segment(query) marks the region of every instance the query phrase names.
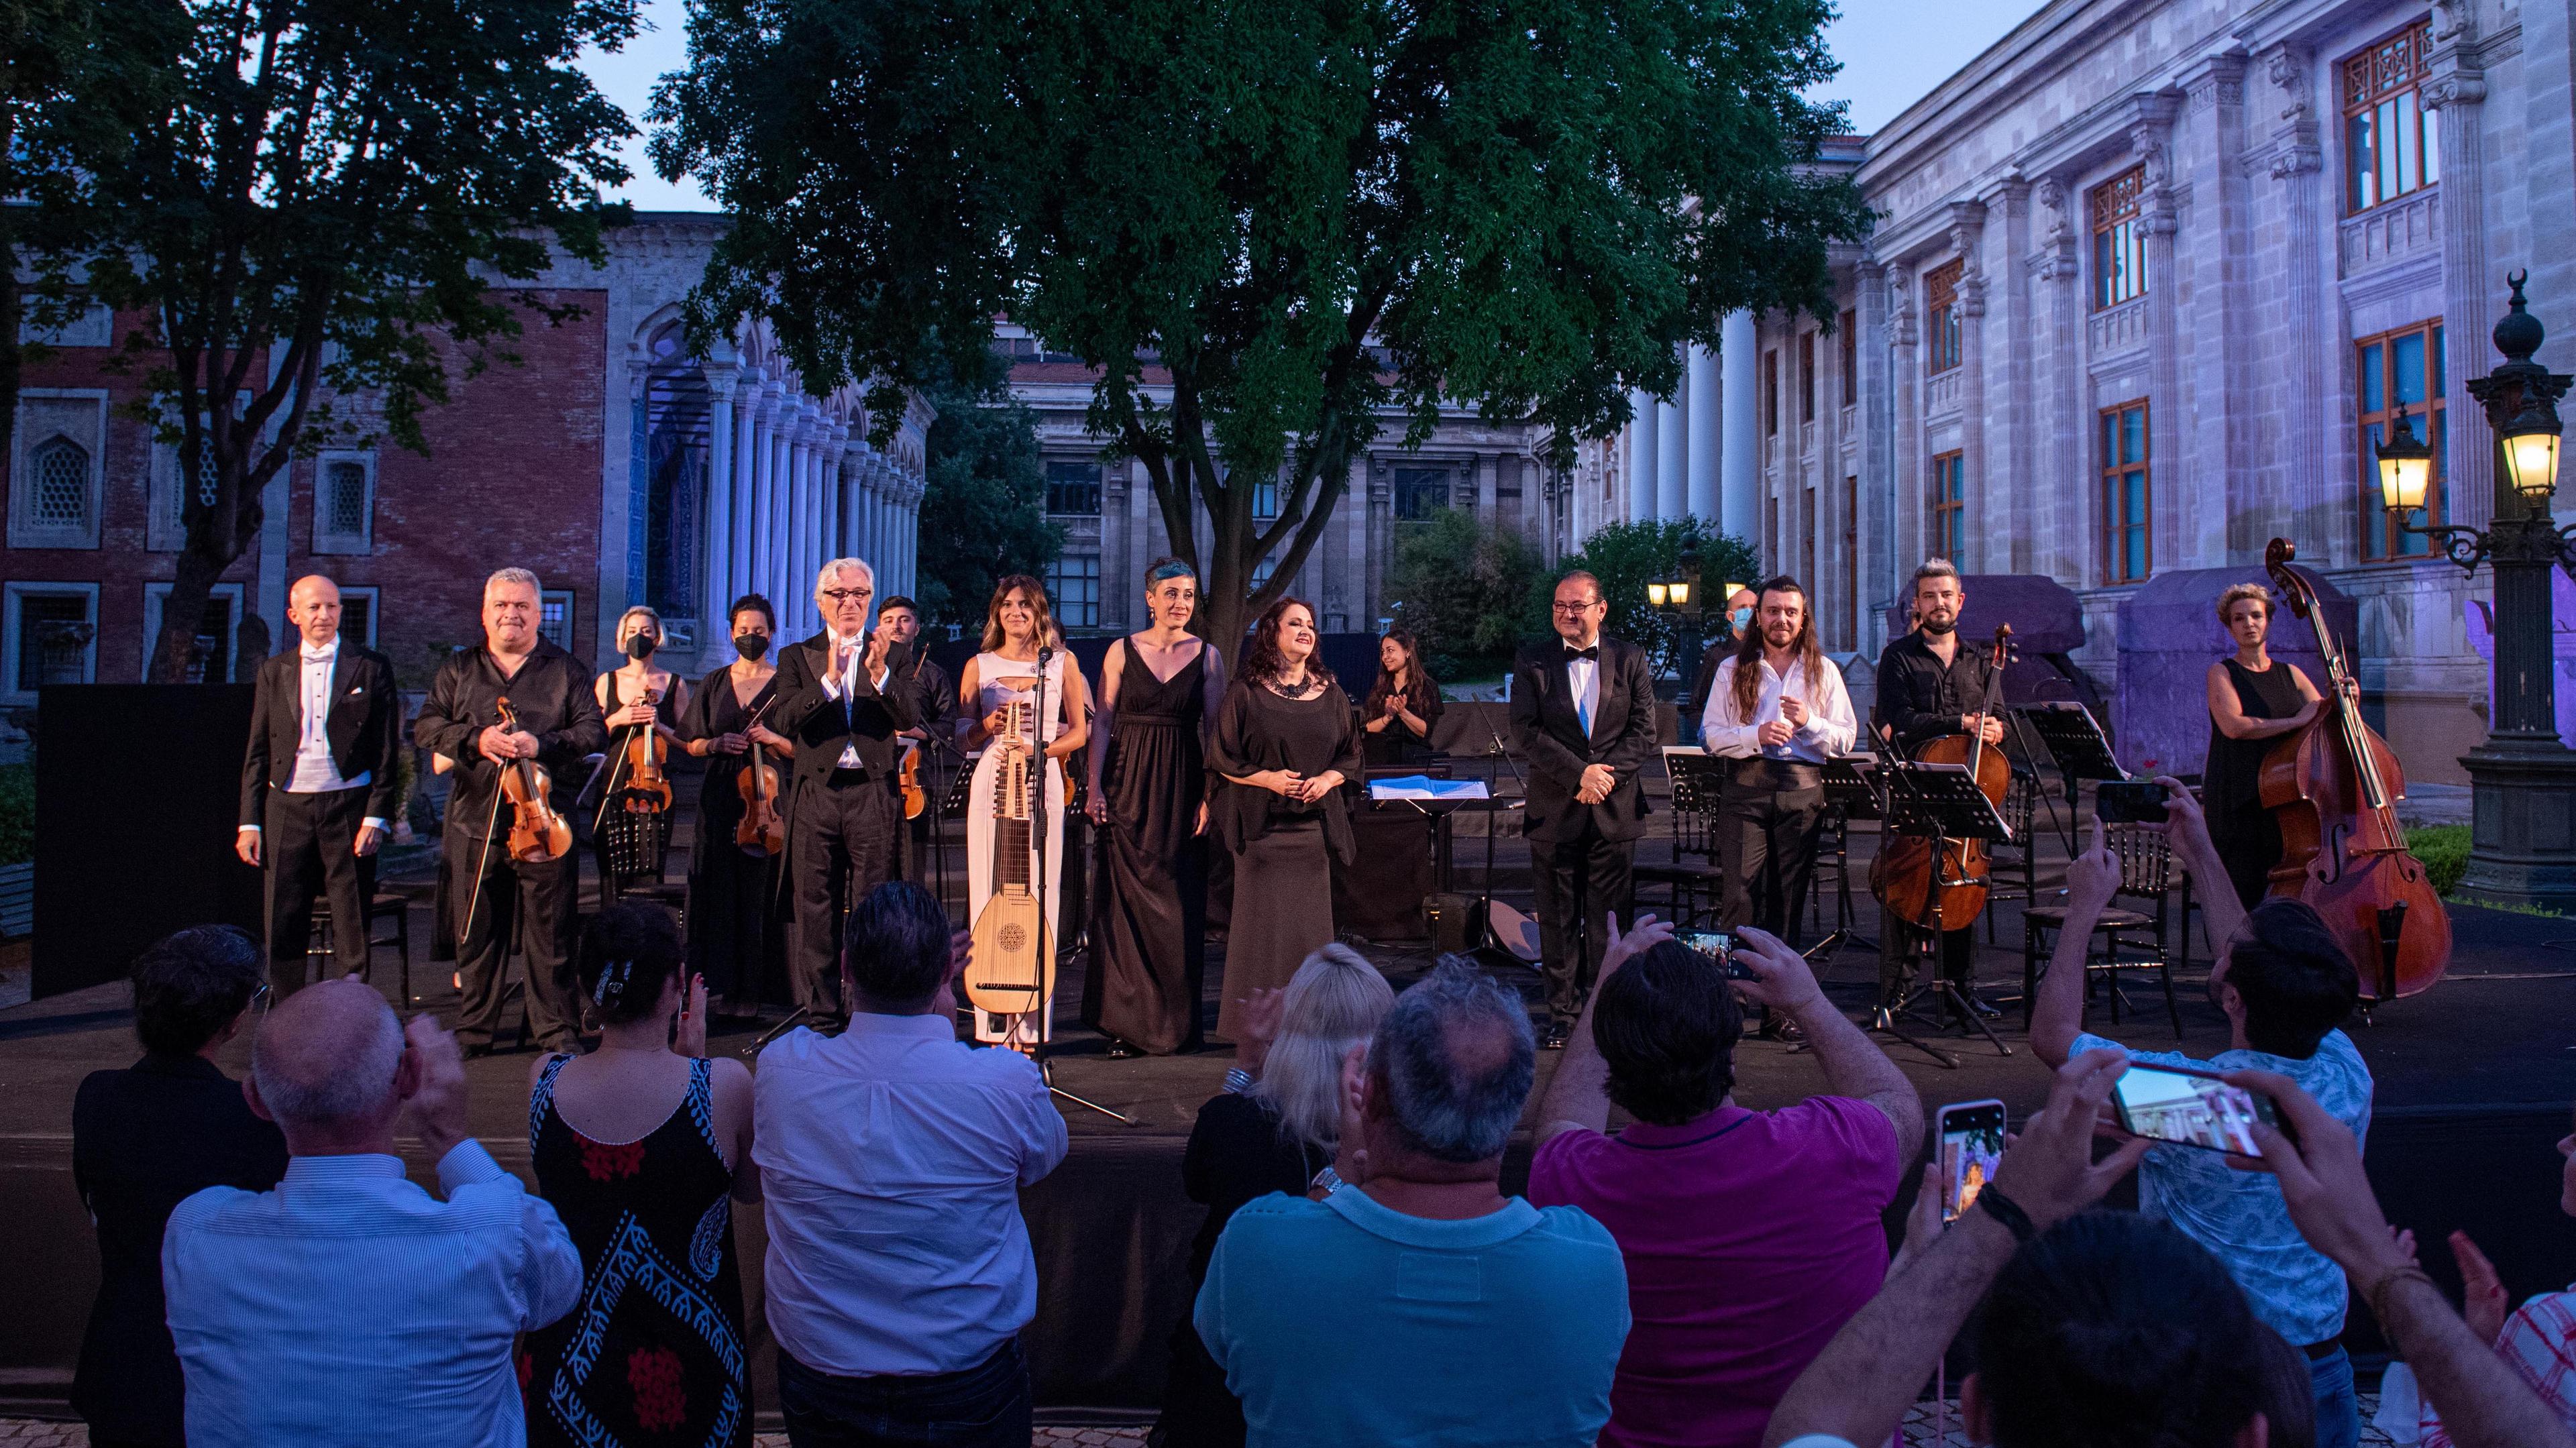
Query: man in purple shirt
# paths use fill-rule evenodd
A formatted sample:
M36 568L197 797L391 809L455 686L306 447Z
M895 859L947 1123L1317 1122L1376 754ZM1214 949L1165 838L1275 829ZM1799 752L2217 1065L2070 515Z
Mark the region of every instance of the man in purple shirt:
M1922 1104L1903 1075L1860 1029L1830 1007L1803 959L1770 934L1742 929L1735 957L1755 978L1729 983L1718 961L1675 942L1670 928L1647 917L1609 948L1603 974L1538 1112L1539 1141L1527 1192L1535 1206L1575 1205L1608 1227L1626 1259L1633 1324L1618 1366L1603 1448L1658 1448L1662 1445L1756 1445L1779 1398L1847 1320L1880 1289L1888 1262L1882 1218L1924 1136ZM1825 1074L1828 1093L1776 1111L1752 1111L1733 1103L1732 1051L1743 1028L1736 990L1801 1025ZM1636 1120L1617 1134L1604 1134L1614 1102Z

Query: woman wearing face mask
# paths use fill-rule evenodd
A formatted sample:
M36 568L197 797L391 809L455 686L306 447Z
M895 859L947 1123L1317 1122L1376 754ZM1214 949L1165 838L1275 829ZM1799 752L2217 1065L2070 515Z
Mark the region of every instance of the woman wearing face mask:
M595 837L603 902L617 898L625 885L658 880L671 817L667 809L639 812L627 809L625 781L631 771L618 763L635 731L651 729L671 748L683 743L678 727L687 703L685 683L651 661L665 635L657 611L639 604L628 609L619 621L615 638L627 662L595 679L594 691L610 732L609 757L600 774L616 784L603 809L595 802L587 804L597 825Z
M754 732L751 719L770 703L776 669L770 656L775 622L770 603L756 592L735 600L728 613L732 644L739 658L710 672L695 690L681 728L688 753L707 762L691 857L688 946L691 970L707 981L710 1014L723 1020L756 1017L777 939L772 926L777 858L745 855L735 838L745 807L737 785ZM793 753L769 758L783 782ZM775 737L763 725L757 730L766 751Z

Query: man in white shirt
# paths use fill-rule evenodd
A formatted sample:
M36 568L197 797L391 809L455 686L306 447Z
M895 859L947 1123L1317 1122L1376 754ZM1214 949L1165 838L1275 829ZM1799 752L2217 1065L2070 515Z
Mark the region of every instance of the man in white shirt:
M382 997L362 982L333 979L278 1004L263 1022L245 1092L253 1111L281 1127L291 1156L285 1178L269 1193L212 1187L185 1199L171 1215L161 1254L169 1324L185 1375L187 1440L198 1448L326 1447L399 1441L509 1448L525 1443L524 1413L510 1351L514 1335L552 1322L575 1306L584 1279L581 1259L560 1219L466 1135L466 1090L459 1046L426 1015L402 1029ZM444 1202L407 1180L394 1136L403 1117L436 1164Z
M1702 717L1701 738L1707 753L1730 761L1721 795L1717 832L1726 892L1724 914L1730 928L1751 924L1796 945L1824 807L1820 765L1854 747L1857 725L1841 673L1823 654L1816 640L1807 596L1798 581L1785 575L1762 584L1753 623L1734 656L1720 664Z
M1029 1379L1016 1336L1035 1314L1037 1272L1017 1193L1052 1170L1067 1154L1067 1127L1034 1063L1013 1050L971 1048L955 1040L952 983L966 966L966 936L952 934L939 904L916 884L881 883L851 912L839 986L852 1014L838 1037L796 1029L762 1052L755 1080L754 1159L762 1174L768 1242L765 1270L768 1321L779 1348L779 1403L794 1445L882 1441L1023 1448L1033 1435Z
M267 867L267 919L271 985L280 998L303 986L312 909L317 895L328 895L334 954L341 974L365 969L370 949L366 908L372 896L374 860L395 809L401 706L390 660L356 642L341 640L342 600L332 579L313 574L297 581L289 592L287 614L300 636L298 648L263 660L256 673L253 720L245 758L236 851L245 864Z

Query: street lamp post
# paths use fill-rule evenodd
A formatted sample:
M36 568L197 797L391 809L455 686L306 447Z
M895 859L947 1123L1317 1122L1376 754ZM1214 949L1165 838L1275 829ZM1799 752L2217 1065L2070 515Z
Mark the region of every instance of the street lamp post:
M1700 575L1700 562L1696 546L1687 544L1679 557L1676 575L1647 582L1646 591L1650 607L1676 621L1675 655L1680 692L1685 696L1691 687L1691 670L1697 658L1704 603Z
M2562 529L2551 514L2562 430L2555 406L2576 380L2532 362L2546 334L2523 297L2524 272L2510 276L2509 311L2494 327L2493 342L2508 360L2488 375L2466 383L2498 437L2493 525L2486 530L2455 526L2419 526L2407 520L2424 506L2430 471L2431 449L2406 426L2376 449L2384 505L2401 529L2440 543L2450 560L2472 575L2482 560L2493 565L2494 708L2488 739L2461 759L2473 785L2472 852L2458 894L2477 903L2533 906L2562 913L2576 911L2576 754L2559 739L2555 707L2552 568L2576 572L2575 524Z

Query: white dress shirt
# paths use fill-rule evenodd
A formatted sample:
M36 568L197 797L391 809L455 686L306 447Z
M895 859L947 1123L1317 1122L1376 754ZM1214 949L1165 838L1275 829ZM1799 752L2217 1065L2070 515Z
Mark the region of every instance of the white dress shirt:
M1731 758L1767 758L1820 764L1833 756L1850 752L1857 738L1857 723L1839 668L1826 659L1814 678L1807 678L1805 659L1794 660L1785 679L1765 657L1758 662L1763 674L1752 718L1738 718L1733 683L1739 660L1733 656L1721 661L1700 723L1702 746L1710 755ZM1796 728L1784 745L1761 746L1756 738L1760 724L1781 719L1780 701L1785 696L1799 698L1809 712L1806 723Z
M845 725L851 722L851 699L855 692L859 670L865 658L868 636L863 632L845 639L836 635L831 637L828 645L827 666L819 678L826 696L842 703ZM837 768L860 768L861 762L853 744L847 744L836 763ZM838 671L828 667L830 657L837 655L844 649L849 650L849 663ZM880 667L871 680L872 688L882 691L890 670Z
M363 771L354 779L341 778L328 739L328 717L334 700L333 679L340 643L335 635L331 643L318 649L308 643L299 643L299 739L291 773L283 788L287 793L312 794L364 787L372 783L372 771ZM368 816L362 821L363 825L389 831L390 823L386 818ZM259 833L263 828L258 825L242 825L242 832Z
M261 1194L214 1186L185 1199L171 1216L161 1250L169 1324L186 1379L186 1436L198 1448L260 1448L289 1443L319 1448L400 1441L505 1448L525 1443L524 1412L511 1353L513 1335L554 1322L577 1304L583 1281L582 1259L552 1207L499 1167L478 1143L467 1139L437 1163L443 1202L406 1179L400 1158L376 1154L294 1157L277 1189Z
M949 1015L890 1016L859 1013L839 1037L794 1030L762 1052L755 1078L754 1160L760 1166L768 1241L765 1264L768 1321L780 1348L806 1367L842 1377L952 1373L980 1365L1033 1318L1037 1271L1017 1192L1050 1172L1068 1152L1067 1129L1034 1063L1014 1050L972 1048L957 1042Z
M1574 657L1572 648L1568 646L1567 666L1569 685L1577 707L1578 719L1588 737L1597 714L1599 698L1599 664L1597 658ZM1598 638L1592 647L1598 647Z

